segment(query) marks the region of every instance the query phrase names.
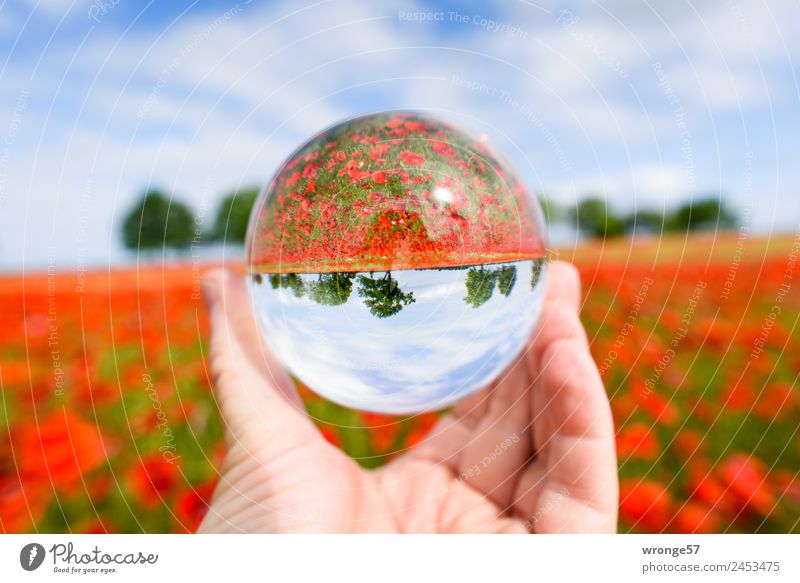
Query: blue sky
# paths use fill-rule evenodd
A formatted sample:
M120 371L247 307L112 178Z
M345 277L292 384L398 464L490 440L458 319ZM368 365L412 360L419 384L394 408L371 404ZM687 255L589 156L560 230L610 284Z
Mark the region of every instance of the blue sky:
M121 261L118 223L145 187L158 186L210 216L221 196L234 187L265 183L285 156L317 131L345 117L371 110L406 108L428 109L489 137L511 159L531 188L566 203L596 192L620 209L669 206L699 194L720 192L744 213L748 227L763 232L798 229L800 218L800 85L795 67L800 53L800 5L796 2L629 3L618 0L569 4L511 0L488 7L486 2L360 2L353 0L249 2L14 1L0 3L0 268L90 265Z

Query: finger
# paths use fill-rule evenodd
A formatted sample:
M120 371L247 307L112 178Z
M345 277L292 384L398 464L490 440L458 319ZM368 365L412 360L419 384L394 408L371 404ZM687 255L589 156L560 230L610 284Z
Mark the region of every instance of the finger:
M579 340L564 340L552 345L543 355L545 371L534 395L543 422L535 427L535 440L542 445L550 490L565 490L572 499L596 510L608 518L608 526L615 529L618 497L616 458L613 421L608 399L596 366L583 339Z
M590 438L605 438L613 442L613 424L608 399L598 370L591 356L587 336L577 312L580 295L580 281L576 270L570 264L556 263L554 269L551 291L545 303L539 328L528 356L528 364L535 383L535 390L532 396L533 414L537 424L536 438L546 438L550 440L569 435ZM543 441L537 440L542 447Z
M562 261L555 261L548 264L548 274L549 282L546 298L546 302L562 301L576 310L580 308L582 301L580 275L577 269L573 264Z
M462 400L453 408L453 416L460 420L472 430L476 428L477 424L490 415L490 408L495 402L497 396L503 397L506 402L510 397L517 397L528 388L526 380L520 378L519 371L514 372L517 365L516 361L499 379L489 387ZM580 301L580 285L577 270L569 263L558 261L552 263L547 267L548 273L548 284L544 302L545 308L543 312L548 312L547 307L559 302L564 302L573 307L576 311ZM551 328L540 325L534 335L534 341L545 333L544 341ZM493 412L496 418L498 413L505 415L506 411L499 411L496 406ZM524 349L529 353L532 342Z
M573 301L555 300L546 305L542 326L546 328L537 339L530 357L532 370L537 372L531 403L534 420L534 442L538 452L536 461L520 482L517 507L528 516L535 515L537 510L556 499L563 505L570 507L574 516L580 516L584 526L594 530L613 530L616 526L617 484L613 421L606 393L596 366L591 357L585 333L580 323ZM576 522L571 530L582 530L581 524Z
M546 361L547 352L552 346L557 346L566 341L571 343L577 354L589 354L588 339L578 315L581 293L580 276L573 265L563 262L553 262L548 275L548 287L538 326L533 339L531 347L527 354L527 361L529 373L534 382L542 386L542 377L553 364ZM542 411L536 406L539 401L532 398L529 402L531 419L536 423ZM549 371L550 373L563 371Z
M442 418L426 440L412 452L415 456L446 465L452 472L502 506L511 502L519 471L532 455L531 417L529 404L531 379L527 363L528 356L524 354L491 386L460 401L449 414ZM580 297L580 289L576 270L569 263L555 262L548 267L548 286L545 304L549 306L561 301L577 308ZM530 342L525 351L529 352L533 349Z
M449 414L443 417L425 441L409 455L414 458L423 458L430 462L443 464L459 478L504 508L512 504L521 471L533 454L532 443L530 401L531 378L528 364L529 354L523 353L493 385L459 402ZM569 305L574 312L580 301L580 287L577 272L569 263L555 262L548 267L548 289L545 301L545 313L555 305ZM535 349L532 342L525 351L529 353Z
M215 270L206 276L203 283L204 296L208 307L211 331L210 348L210 365L215 393L230 434L246 434L247 430L255 426L263 427L265 431L276 431L291 422L308 422L300 412L301 408L290 378L263 345L257 325L253 317L249 299L242 278L224 270Z
M548 315L556 305L560 305L576 313L579 311L582 301L582 297L580 275L574 265L561 261L555 261L547 265L546 280L547 287L543 305L543 312L540 318L539 332L546 332L550 328L543 325Z
M459 458L458 469L460 475L466 476L470 485L504 508L512 504L514 492L520 477L521 470L533 457L532 415L530 410L532 381L528 361L538 345L534 339L521 356L482 397L479 403L460 403L454 411L473 425L471 438ZM577 271L570 263L555 262L548 267L548 285L542 314L546 317L559 306L576 313L580 300L580 283ZM543 327L549 329L543 334L536 334L540 339L547 336L551 327L549 322Z

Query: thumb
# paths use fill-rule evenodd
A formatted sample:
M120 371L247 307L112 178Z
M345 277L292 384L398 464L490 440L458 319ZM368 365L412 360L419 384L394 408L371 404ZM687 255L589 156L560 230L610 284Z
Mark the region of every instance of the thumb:
M543 364L543 353L551 347L565 340L570 340L583 350L588 348L588 339L579 317L579 312L581 305L581 284L579 271L571 264L559 260L548 265L547 287L538 325L527 355L529 366L535 379L540 372Z
M225 270L214 270L206 275L203 282L203 292L208 311L211 331L209 351L209 362L215 395L218 401L229 440L251 442L255 446L264 446L265 433L281 434L278 439L287 439L297 425L311 428L290 378L261 341L261 335L253 316L243 278Z

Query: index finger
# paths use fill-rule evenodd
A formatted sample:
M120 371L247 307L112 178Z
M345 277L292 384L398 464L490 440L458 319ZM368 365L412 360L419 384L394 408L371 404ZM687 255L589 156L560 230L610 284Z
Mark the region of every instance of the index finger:
M521 505L527 515L546 498L551 495L572 508L571 516L582 516L585 522L600 520L606 530L614 528L616 523L617 495L617 471L613 421L607 396L598 370L590 354L588 341L578 315L580 290L577 272L572 268L555 263L553 276L529 360L534 386L531 399L531 414L534 426L533 437L537 457L520 484ZM590 526L577 524L566 530L582 530Z

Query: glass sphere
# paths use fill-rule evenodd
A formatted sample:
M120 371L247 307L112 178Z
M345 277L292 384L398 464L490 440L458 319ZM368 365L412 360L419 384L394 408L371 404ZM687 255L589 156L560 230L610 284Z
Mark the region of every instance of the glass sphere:
M247 269L253 307L268 347L297 379L328 400L353 408L382 413L404 414L443 408L496 380L525 346L537 321L544 293L545 231L541 209L509 166L488 148L485 142L435 118L418 113L388 112L350 119L319 133L288 158L253 208L247 240Z

